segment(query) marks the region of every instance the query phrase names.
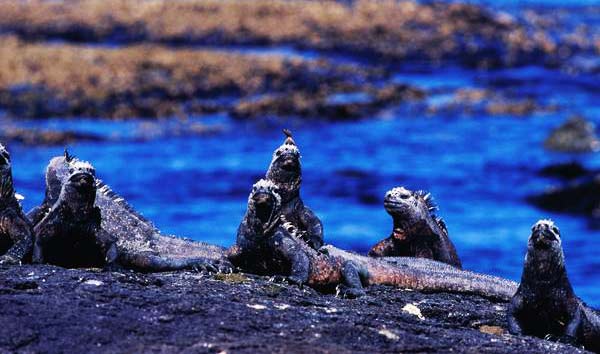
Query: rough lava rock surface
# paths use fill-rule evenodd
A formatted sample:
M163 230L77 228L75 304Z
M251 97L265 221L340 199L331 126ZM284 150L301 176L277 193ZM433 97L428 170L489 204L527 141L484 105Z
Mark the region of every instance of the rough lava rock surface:
M506 303L495 303L479 297L450 294L426 294L376 285L367 289L367 297L355 300L345 300L317 293L312 290L270 282L267 278L242 274L224 275L206 275L190 272L164 273L148 275L136 273L109 273L96 270L69 270L52 266L26 266L0 267L0 352L224 352L424 352L519 353L582 352L576 348L531 337L520 337L507 334L505 322Z

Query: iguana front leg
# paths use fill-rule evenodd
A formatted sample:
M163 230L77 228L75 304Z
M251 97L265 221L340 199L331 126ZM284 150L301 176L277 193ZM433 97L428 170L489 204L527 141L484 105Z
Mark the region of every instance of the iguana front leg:
M354 263L350 261L346 261L343 265L342 272L343 280L343 284L338 285L336 288L336 296L343 298L355 298L360 297L365 295L362 279L365 276L359 267Z
M33 250L33 257L32 259L33 263L45 263L44 248L48 241L55 237L60 231L60 226L59 209L54 209L49 213L35 226L33 231L35 239Z
M117 264L118 252L116 245L116 238L101 227L101 223L102 219L101 215L101 211L98 207L94 207L90 233L96 237L94 239L96 244L101 250L105 258L104 270L120 270L121 267Z
M290 234L296 231L292 224L286 223L279 228L271 240L271 244L276 254L277 254L290 263L291 267L290 275L286 278L290 283L298 285L307 284L309 279L310 271L310 259L299 243L294 240Z
M566 327L564 336L563 336L558 340L563 343L574 344L577 342L578 334L581 327L582 321L582 310L580 305L578 304L573 317Z
M116 244L116 240L102 228L99 228L96 232L96 243L100 248L102 252L105 256L105 262L104 269L109 271L114 270L120 270L121 268L117 262L118 258L118 250Z
M306 231L305 240L311 248L318 249L323 245L324 240L323 231L323 227L322 223L319 218L315 215L313 211L307 207L304 207L299 216L300 221Z
M518 313L522 310L523 306L523 299L521 295L517 294L512 299L509 306L507 313L507 319L508 329L511 334L520 335L524 333L519 322L516 317Z
M33 241L33 236L30 224L23 218L18 215L14 214L13 215L5 217L1 224L4 233L10 236L13 242L12 247L4 255L0 256L0 264L17 264L21 262L27 254L31 252Z
M31 222L34 226L38 224L49 211L49 208L44 205L42 205L34 208L27 213L27 217Z

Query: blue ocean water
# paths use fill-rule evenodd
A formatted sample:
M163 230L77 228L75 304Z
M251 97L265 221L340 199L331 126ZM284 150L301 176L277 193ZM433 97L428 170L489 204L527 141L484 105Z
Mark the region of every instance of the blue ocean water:
M550 153L543 149L542 142L551 130L573 114L580 114L600 124L600 83L597 75L582 73L576 75L535 66L485 72L457 67L427 69L408 66L398 70L392 80L410 83L434 92L427 103L431 106L444 105L455 88L487 88L511 97L532 99L541 104L559 106L556 112L537 113L524 117L456 112L431 113L415 107L395 107L368 119L352 122L338 122L268 119L242 123L223 115L190 118L224 128L221 132L205 135L167 133L150 140L136 139L149 123L139 121L115 122L89 119L22 121L21 125L89 132L112 138L103 142L82 142L71 147L70 152L95 164L99 176L165 232L227 246L234 242L236 229L244 213L251 185L265 174L273 150L283 142L282 127L291 128L302 153L304 179L302 194L305 201L321 218L324 224L326 241L340 247L362 252L391 232L391 220L382 207L383 194L390 188L399 186L430 191L436 199L465 268L519 280L531 225L540 218L553 218L561 228L569 273L577 294L594 306L600 306L600 255L600 232L590 230L584 218L541 211L525 203L525 197L559 182L537 176L537 171L548 164L576 160L591 168L600 167L600 154L579 156ZM27 198L22 202L26 210L42 202L44 188L43 170L51 157L62 153L62 147L35 147L12 144L11 148L17 190ZM311 59L323 54L286 47L273 48L223 48L252 54L298 56ZM516 0L492 4L509 7L519 4ZM353 62L352 58L333 57L340 62ZM536 5L551 3L535 0ZM597 5L581 0L582 5Z
M567 161L572 157L550 154L542 149L542 141L550 129L561 123L564 117L549 115L524 119L512 117L441 117L401 116L407 112L392 110L374 119L348 123L287 123L293 130L303 156L304 183L302 193L307 204L317 212L324 222L327 242L356 251L364 251L391 231L391 219L383 210L382 199L387 189L400 185L430 191L435 197L466 268L518 279L530 226L539 218L551 217L561 226L570 274L579 294L589 302L598 305L600 276L595 267L600 265L596 251L600 246L600 234L588 229L584 220L576 217L547 213L525 204L524 197L536 191L541 191L552 182L535 175L538 169L552 162ZM228 128L222 133L204 137L183 136L147 141L125 141L106 143L81 143L71 147L73 153L94 163L100 176L164 231L227 246L233 243L237 226L245 210L247 195L253 182L263 175L270 161L272 151L283 141L279 123L235 123L224 117L215 117ZM43 171L50 157L62 153L60 148L29 147L13 145L14 173L18 191L27 197L23 203L27 209L38 204L43 196ZM112 123L80 120L76 123L57 120L46 124L104 132L108 130L131 132L133 123ZM581 158L589 166L599 166L600 157L595 155Z

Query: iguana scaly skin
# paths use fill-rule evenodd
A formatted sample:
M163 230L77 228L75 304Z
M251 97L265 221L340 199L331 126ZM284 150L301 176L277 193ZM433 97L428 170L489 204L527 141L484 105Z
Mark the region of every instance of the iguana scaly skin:
M327 246L318 251L311 248L297 236L297 229L293 224L287 221L281 211L281 197L277 194L278 186L267 180L261 180L254 185L248 200L248 209L238 230L236 243L230 250L230 260L244 271L264 275L279 275L286 276L288 281L295 284L305 284L322 291L337 290L338 295L345 297L355 297L364 294L363 287L373 284L384 284L424 291L440 291L477 294L492 298L509 299L517 288L516 283L493 277L462 271L444 264L427 260L413 259L419 266L405 266L395 265L379 259L365 257L339 250L331 246Z
M393 257L400 256L409 257L428 258L452 265L458 268L463 268L453 243L449 239L446 226L442 219L436 216L433 212L437 209L429 193L420 191L414 192L402 187L396 187L386 193L384 201L385 210L393 217L393 229L390 236L376 244L369 252L369 256L376 257Z
M32 226L26 217L16 197L13 183L11 163L10 155L3 145L0 144L0 264L18 264L31 254L31 250L33 242Z
M298 148L289 130L284 130L286 138L283 144L274 151L271 163L266 174L266 178L272 181L278 186L280 195L282 199L281 209L287 220L296 226L302 239L312 248L317 249L323 245L323 227L321 222L314 212L304 205L302 198L300 196L300 188L302 179L301 166L301 156Z
M559 230L551 220L540 220L533 226L531 235L528 242L528 248L520 285L508 308L508 319L509 331L514 334L525 334L545 338L549 337L579 345L583 345L585 349L600 352L600 317L575 295L567 275Z
M70 268L81 267L112 267L117 259L116 239L101 228L101 210L95 206L96 190L95 169L90 165L83 162L72 163L69 176L63 185L58 199L51 209L34 228L35 242L33 257L33 263L48 263Z
M225 249L219 246L177 237L164 235L149 221L131 207L124 199L114 192L102 180L97 180L96 205L100 208L102 216L101 226L106 232L115 237L119 256L118 263L124 267L147 272L176 270L183 269L195 269L226 272L231 270L231 265L225 256ZM70 165L78 162L76 158L65 154L65 156L56 157L51 160L46 173L46 199L39 208L33 209L30 215L44 214L43 210L48 210L47 205L51 205L58 189L64 184Z

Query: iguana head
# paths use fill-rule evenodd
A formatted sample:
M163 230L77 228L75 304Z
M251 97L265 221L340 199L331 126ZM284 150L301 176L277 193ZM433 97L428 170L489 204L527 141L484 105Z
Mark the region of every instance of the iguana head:
M550 220L545 219L539 221L532 226L532 230L528 242L528 248L525 263L524 275L535 282L555 280L565 274L564 261L564 256L561 243L561 237L559 228Z
M279 213L281 206L281 198L278 193L278 188L271 180L261 179L253 185L251 192L248 199L248 213L251 218L259 224L260 224L265 234L279 221Z
M267 172L266 178L274 182L279 188L279 192L284 202L296 197L299 193L301 181L301 165L300 160L301 156L298 147L293 139L290 131L286 129L284 132L286 138L283 144L274 151L271 163Z
M61 192L63 183L69 175L69 163L76 161L74 157L68 154L66 148L64 156L58 156L51 159L46 169L46 202L52 205L58 200Z
M553 221L546 219L539 221L531 227L532 229L528 244L528 249L539 250L547 250L551 249L558 250L562 252L560 232L559 228L555 225Z
M15 194L12 176L11 161L9 152L6 149L1 143L0 145L0 199L5 200L5 201L14 198L14 194Z
M60 199L66 202L72 209L77 210L93 207L96 196L96 189L95 170L93 166L87 162L77 161L69 165L69 174L62 188Z
M392 217L394 221L394 233L395 237L400 238L405 237L408 230L415 227L428 227L432 230L440 229L441 231L446 232L445 225L442 220L436 217L434 212L438 209L429 193L422 191L412 191L402 187L396 187L387 192L384 199L384 206L386 210Z

